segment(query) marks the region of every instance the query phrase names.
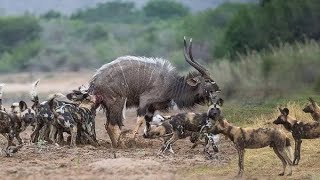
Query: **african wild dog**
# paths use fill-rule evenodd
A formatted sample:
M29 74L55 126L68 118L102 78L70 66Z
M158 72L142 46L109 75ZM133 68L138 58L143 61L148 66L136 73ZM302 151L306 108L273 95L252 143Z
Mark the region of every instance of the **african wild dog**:
M292 175L291 149L290 140L285 133L277 129L273 128L243 128L234 126L229 123L222 115L221 109L216 107L211 107L208 112L208 116L213 123L211 130L212 134L217 134L221 133L230 139L234 143L236 148L238 152L239 160L239 170L238 175L240 178L243 174L244 168L244 155L245 149L253 149L262 148L268 146L272 147L275 153L282 162L283 166L283 171L278 175L283 176L285 172L286 166L289 165L290 171L287 175Z
M71 133L69 128L65 129L59 124L58 120L54 115L54 114L48 102L52 102L54 106L59 107L65 107L68 105L67 109L73 112L71 114L68 110L62 114L66 117L71 116L73 117L70 119L74 119L80 116L76 113L78 111L75 107L79 106L75 103L58 100L57 98L61 97L65 97L63 94L59 93L54 94L49 96L48 100L44 101L40 103L38 95L36 90L39 80L37 80L33 85L32 97L32 101L34 102L33 106L37 111L37 123L35 129L31 135L31 142L35 143L39 140L45 140L54 143L63 144L64 141L63 136L63 132ZM86 127L84 127L79 129L77 134L78 138L76 139L82 140L81 144L85 144L91 142L96 139L95 135L95 130L90 127L95 125L93 123L89 123L82 125ZM94 134L91 137L87 134ZM85 129L85 132L81 131ZM65 108L59 109L64 110Z
M99 100L96 96L88 94L80 103L81 104L76 104L68 103L60 105L55 99L56 98L51 98L48 102L49 106L55 117L57 123L53 125L53 129L50 132L50 139L53 139L52 135L57 131L65 131L71 133L71 139L70 146L76 146L76 141L89 141L89 143L93 145L97 145L96 135L95 130L95 118L97 105ZM68 99L72 99L73 93L69 93L67 96ZM88 142L83 142L86 143Z
M15 103L10 107L12 107L11 110L12 110L9 114L14 125L13 127L16 139L17 139L20 146L22 144L22 140L20 137L20 133L22 132L30 125L34 126L34 125L36 121L36 111L32 108L28 108L28 107L26 103L27 102L21 101L18 103L19 107L17 111L16 107L15 107L17 103Z
M309 99L310 103L308 105L304 106L306 107L302 110L306 113L310 113L313 119L316 121L320 122L320 108L316 102L310 97Z
M208 153L211 156L208 150L210 142L214 151L218 153L218 149L216 144L219 138L217 136L213 136L210 132L204 132L207 130L208 120L207 112L205 113L195 113L189 112L187 113L180 113L173 116L169 117L170 120L165 121L157 120L160 118L153 118L152 122L147 122L146 127L150 130L148 131L145 129L143 137L147 138L162 137L164 142L157 155L163 154L167 149L172 153L174 153L172 149L172 145L179 139L185 138L190 136L190 141L195 144L191 147L194 148L200 143L199 137L205 135L205 145L204 152ZM219 98L218 103L222 107L223 100Z
M318 122L306 122L298 121L293 118L289 116L289 111L288 107L283 109L279 108L280 113L282 113L278 117L273 123L279 125L277 124L282 124L286 130L290 131L295 141L295 146L294 159L293 164L297 166L300 160L300 153L302 140L300 139L312 139L319 138L320 136L320 123Z
M10 150L13 145L14 145L13 140L15 133L13 127L14 127L14 123L11 119L11 117L6 111L2 104L2 100L3 90L4 84L0 84L0 133L6 138L8 142L6 148L5 147L2 151L7 155L5 156L10 156L19 149L20 149L20 146L15 147L15 150Z

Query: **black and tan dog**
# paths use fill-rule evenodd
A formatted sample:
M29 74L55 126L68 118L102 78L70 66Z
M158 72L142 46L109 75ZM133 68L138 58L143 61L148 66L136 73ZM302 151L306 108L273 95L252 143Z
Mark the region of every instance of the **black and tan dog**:
M51 135L54 135L56 131L63 131L67 132L71 134L71 139L70 146L76 146L76 141L83 143L88 143L88 142L93 145L97 145L96 135L95 130L95 118L97 106L99 105L99 99L96 98L96 96L87 94L87 96L78 104L68 103L60 104L53 98L48 101L49 106L54 115L56 120L56 124L53 124L53 129L50 130L50 139L54 140L54 137ZM67 96L71 101L74 92L68 94Z
M279 108L280 113L281 113L278 117L273 123L279 125L277 124L282 124L286 130L290 131L295 141L295 146L294 159L293 164L297 166L300 160L300 153L302 140L300 139L312 139L319 138L320 136L320 123L318 122L306 122L298 121L295 119L289 116L289 111L288 107L283 109Z
M272 147L275 153L281 161L283 165L283 171L278 175L283 176L285 172L286 166L289 165L290 170L288 175L292 175L292 170L291 151L290 140L285 133L277 129L273 128L243 128L234 126L229 123L223 116L220 108L212 107L208 112L208 117L212 120L213 124L211 131L215 134L221 133L226 136L234 143L236 148L238 152L239 160L239 169L238 176L242 177L244 169L244 155L245 149L253 149L262 148L268 146Z
M320 122L320 106L315 102L313 98L310 97L309 99L310 103L305 106L305 108L303 108L303 111L306 113L310 113L313 119L316 121Z
M190 112L186 113L180 113L173 116L162 117L158 118L156 115L151 122L146 122L146 126L143 137L148 138L162 137L164 142L157 155L163 154L167 149L173 154L172 146L178 139L182 139L190 136L190 141L195 144L191 147L194 148L201 143L205 145L204 152L208 153L211 157L211 154L208 152L210 144L215 152L218 152L218 148L216 144L220 138L211 134L206 130L210 125L208 119L207 113L197 113ZM217 102L218 105L222 106L224 100L220 99ZM205 138L205 142L203 143L199 140L203 137Z

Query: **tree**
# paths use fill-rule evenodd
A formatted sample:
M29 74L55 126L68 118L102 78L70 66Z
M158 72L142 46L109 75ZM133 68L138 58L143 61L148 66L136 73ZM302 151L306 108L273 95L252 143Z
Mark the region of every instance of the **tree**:
M188 13L189 15L189 9L180 3L176 2L172 0L150 0L143 8L143 10L145 14L148 18L155 19L165 19L181 17L186 16Z

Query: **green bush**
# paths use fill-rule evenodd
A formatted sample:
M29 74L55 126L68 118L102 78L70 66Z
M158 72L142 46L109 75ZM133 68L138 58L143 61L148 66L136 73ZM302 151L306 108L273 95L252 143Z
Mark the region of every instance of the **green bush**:
M223 42L225 50L224 54L230 54L233 59L236 58L238 53L242 54L252 50L256 50L259 51L263 49L268 49L269 45L278 46L280 42L285 42L292 43L296 41L302 41L306 38L320 40L320 26L318 22L320 22L320 3L316 0L303 1L297 0L293 0L289 1L285 0L270 0L268 1L263 1L260 6L256 5L249 8L247 7L242 8L234 18L226 30L224 42Z
M113 2L99 3L96 7L85 9L86 10L81 10L71 15L71 19L75 19L82 20L88 22L102 22L123 23L134 23L141 20L140 16L142 16L140 14L135 7L133 2L111 1Z
M151 0L143 7L143 11L148 18L153 19L166 19L182 17L187 15L188 13L189 15L189 9L182 4L172 0Z
M33 17L29 16L23 16L19 17L1 17L0 20L0 54L7 51L10 52L17 46L28 42L28 41L32 41L40 38L40 34L41 30L38 20Z

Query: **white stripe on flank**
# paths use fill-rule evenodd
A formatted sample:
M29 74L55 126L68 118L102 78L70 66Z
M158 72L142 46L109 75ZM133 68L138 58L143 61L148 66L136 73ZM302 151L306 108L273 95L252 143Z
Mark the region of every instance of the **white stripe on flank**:
M124 73L123 70L122 65L121 67L120 61L118 64L122 72L123 77L127 88L128 87L129 87Z
M123 120L125 120L125 116L126 108L127 98L125 98L124 107L123 105L122 114Z

